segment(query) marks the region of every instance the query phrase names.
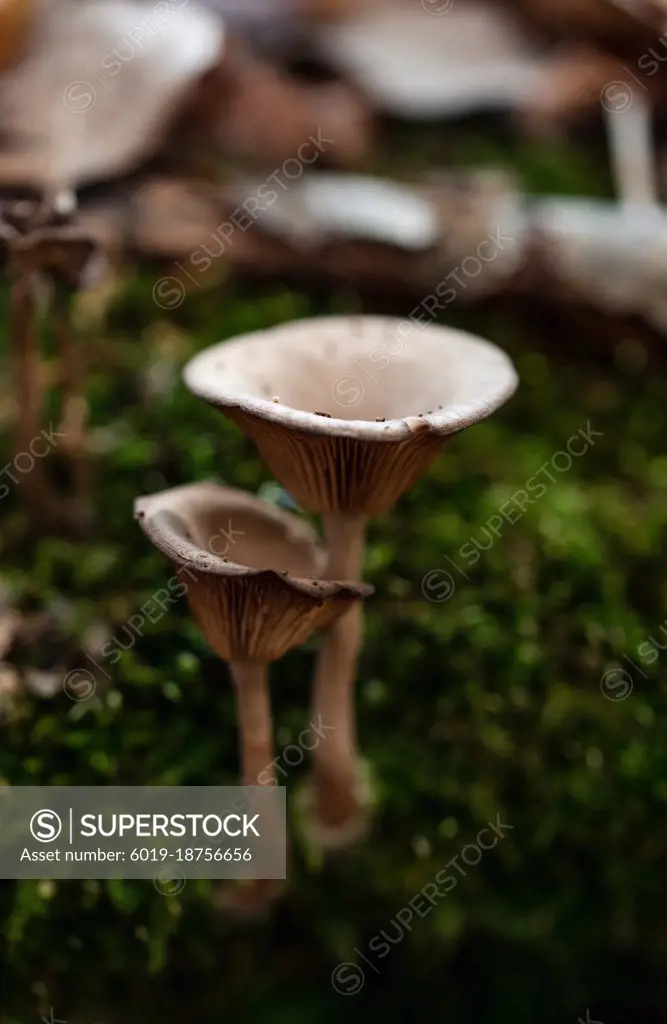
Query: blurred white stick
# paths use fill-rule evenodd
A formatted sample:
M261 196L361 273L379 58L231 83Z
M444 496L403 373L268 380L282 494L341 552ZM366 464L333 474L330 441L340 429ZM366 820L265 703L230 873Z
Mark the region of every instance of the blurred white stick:
M643 97L634 96L627 109L612 110L604 108L612 169L618 201L625 206L658 206L658 196L651 122L651 107Z

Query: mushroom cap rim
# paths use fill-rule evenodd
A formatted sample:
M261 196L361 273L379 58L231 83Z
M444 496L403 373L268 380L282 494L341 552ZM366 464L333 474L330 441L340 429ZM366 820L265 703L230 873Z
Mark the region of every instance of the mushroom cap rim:
M144 533L155 547L181 568L187 567L209 575L231 578L252 578L281 583L322 602L337 597L363 598L374 594L374 587L364 582L331 580L321 580L314 577L298 577L288 572L271 569L255 569L204 550L196 544L178 536L170 524L161 523L158 528L155 521L160 514L173 510L161 505L152 512L151 507L159 497L170 492L162 491L155 494L136 498L134 504L134 516ZM265 511L274 521L278 518L287 524L287 520L282 512L248 493L248 505L259 511ZM244 492L214 484L240 497ZM172 492L186 489L172 488ZM266 504L266 510L260 508Z
M498 379L494 386L485 388L486 397L430 412L380 420L351 420L310 412L244 392L230 391L210 385L210 375L204 372L205 364L218 352L223 355L227 347L266 335L268 346L271 342L271 329L257 331L234 337L204 349L191 358L185 366L182 373L187 388L195 395L218 409L237 409L278 425L295 429L307 434L346 437L372 442L394 442L406 440L416 433L427 433L446 436L473 425L489 417L513 395L519 384L518 374L510 358L499 346L467 332L441 325L433 325L466 338L479 350L484 349L497 360L499 368Z

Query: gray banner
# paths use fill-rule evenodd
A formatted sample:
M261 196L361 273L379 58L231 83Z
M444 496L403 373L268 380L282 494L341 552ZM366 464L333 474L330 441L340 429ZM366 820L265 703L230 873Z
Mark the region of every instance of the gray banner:
M286 875L286 800L284 787L0 787L0 878L68 879L144 878L168 882L182 878L284 879Z

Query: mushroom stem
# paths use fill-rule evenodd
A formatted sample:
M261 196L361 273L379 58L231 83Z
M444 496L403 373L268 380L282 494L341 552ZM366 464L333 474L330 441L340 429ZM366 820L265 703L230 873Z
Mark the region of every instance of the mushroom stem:
M33 276L24 272L16 272L11 283L9 307L9 326L10 342L13 353L18 408L17 423L14 439L14 457L31 458L33 440L40 438L44 396L43 376L37 332L37 302L35 294L36 281ZM41 459L32 459L32 468L21 477L24 495L35 517L45 524L52 522L60 523L64 521L62 504L46 476Z
M318 821L327 828L339 829L359 814L359 779L355 721L354 685L363 629L363 612L361 603L356 603L335 622L326 633L316 666L313 699L315 721L328 729L326 738L314 751L314 778L315 812ZM341 516L329 514L324 516L324 528L328 549L327 576L331 579L361 579L365 545L366 515Z
M267 667L264 663L232 662L229 666L236 690L240 730L242 783L247 786L277 785L273 764L272 720L271 715ZM262 911L283 893L284 881L274 879L253 879L235 889L226 902L228 908L238 914L251 916ZM277 823L275 828L278 835Z
M10 293L10 333L14 347L17 381L18 417L16 439L16 447L19 452L38 434L41 423L42 392L40 363L35 335L35 304L33 282L28 274L22 274L14 279Z
M258 663L234 662L229 666L235 686L240 729L241 763L242 783L247 786L270 785L276 782L273 772L273 753L272 724L266 665Z
M78 345L72 322L71 297L56 290L53 305L53 330L60 356L63 385L63 393L60 430L64 435L63 448L69 458L72 478L73 503L81 523L87 522L90 514L90 497L92 489L86 427L88 408L85 394L86 355L83 346Z
M651 106L642 98L636 95L628 110L605 111L613 176L619 201L631 210L639 206L658 207L654 146L651 131Z

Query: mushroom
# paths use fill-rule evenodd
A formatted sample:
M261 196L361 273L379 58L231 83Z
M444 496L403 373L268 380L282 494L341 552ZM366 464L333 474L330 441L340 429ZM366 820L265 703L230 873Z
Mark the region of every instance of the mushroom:
M191 609L211 648L229 664L236 692L241 741L242 783L248 786L275 784L270 706L267 679L267 664L280 658L373 591L368 585L319 580L327 558L310 526L295 516L244 492L212 483L195 483L138 499L134 509L141 528L154 545L171 559L186 590Z
M656 178L656 162L652 132L652 111L650 103L642 97L635 97L630 93L632 101L627 109L612 110L603 105L609 143L611 167L619 200L630 214L636 212L638 208L643 211L647 208L659 214L658 188ZM627 92L622 98L627 99Z
M569 297L590 303L607 314L626 316L639 314L661 331L667 331L667 305L664 286L664 268L667 257L667 208L640 203L620 205L612 202L581 197L545 197L536 201L531 214L531 228L534 234L534 266L541 267L545 285L557 292L559 304Z
M346 165L365 161L373 139L368 109L354 90L339 82L303 84L297 77L254 55L215 15L198 4L160 4L150 7L139 0L55 0L41 6L22 61L3 74L0 91L0 183L57 192L119 177L159 160L182 170L190 168L214 179L219 175L219 151L252 157L262 164L292 160L304 166L317 160L326 144L327 160ZM323 140L307 148L310 136Z
M84 393L85 369L81 348L75 344L70 309L72 297L83 282L97 248L93 240L76 226L66 223L48 206L28 202L15 204L4 212L1 242L6 251L12 281L10 293L9 330L14 359L18 405L17 427L14 445L16 454L32 450L33 439L39 436L44 399L37 330L41 295L45 292L53 318L53 333L60 359L63 388L61 448L71 459L73 501L64 501L48 480L40 460L24 478L24 490L36 515L52 524L78 529L84 526L88 511L89 487L85 430L87 410Z
M206 349L187 364L184 375L188 388L232 419L253 439L271 472L305 509L322 513L329 554L327 578L359 578L363 561L367 517L386 511L415 483L436 457L444 438L487 417L513 393L518 381L510 359L492 344L457 330L385 317L361 316L310 319L257 332ZM315 751L315 800L313 833L323 844L336 845L357 835L364 819L354 725L353 686L362 629L361 606L356 604L330 626L318 659L314 690L314 710L335 728L329 740Z
M0 126L9 136L12 148L0 152L2 180L43 189L69 188L128 172L153 155L169 125L201 78L219 61L224 50L224 28L211 13L193 5L173 7L157 4L153 10L138 0L55 0L41 10L24 60L3 77L0 110Z
M194 615L211 648L228 664L237 690L241 728L244 785L256 785L271 765L270 717L266 689L266 666L306 640L371 591L369 585L319 580L327 558L313 530L301 519L243 491L211 483L195 483L137 499L134 513L150 542L171 559L185 588ZM231 557L215 552L222 543Z
M398 0L382 3L358 3L336 23L324 25L315 35L314 43L322 58L344 77L351 80L385 113L417 120L462 116L482 110L513 110L529 98L540 77L537 49L512 14L495 4L424 1L420 4ZM415 73L414 57L419 56L419 71Z
M440 240L438 218L430 203L413 189L391 181L364 175L320 171L303 173L296 183L287 183L276 199L258 212L255 219L262 229L285 239L296 246L312 250L318 246L331 244L341 240L374 242L416 253L433 250ZM244 179L227 188L227 194L241 205L246 198L260 193L263 179L248 180Z

